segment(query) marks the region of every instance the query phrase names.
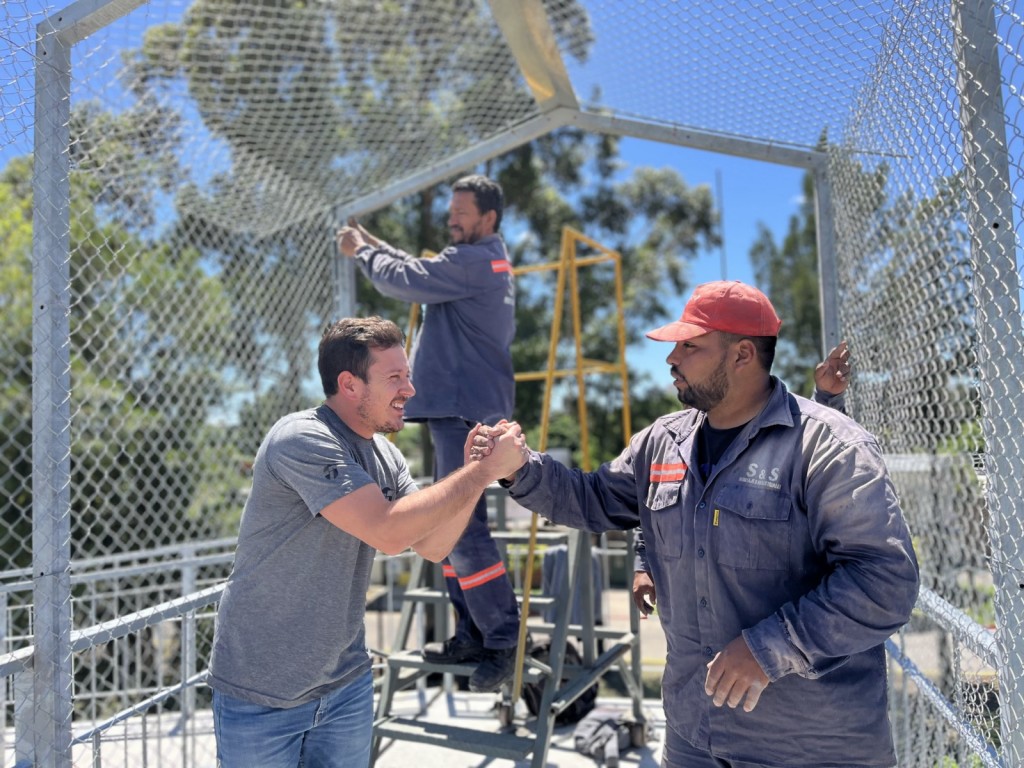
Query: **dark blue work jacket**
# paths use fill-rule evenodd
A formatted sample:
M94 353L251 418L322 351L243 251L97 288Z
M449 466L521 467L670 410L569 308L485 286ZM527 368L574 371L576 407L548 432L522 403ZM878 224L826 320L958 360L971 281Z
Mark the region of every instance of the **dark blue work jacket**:
M908 530L875 438L853 420L832 409L792 394L773 376L773 393L763 411L736 437L705 484L697 471L696 434L706 415L694 409L666 415L632 438L624 453L591 474L567 469L543 454L534 454L509 488L518 502L558 523L593 531L641 527L668 649L662 695L668 726L694 745L723 758L789 768L845 765L892 766L895 759L888 718L885 640L908 621L918 590L918 569ZM715 706L704 690L707 664L724 646L741 634L770 681L753 712Z

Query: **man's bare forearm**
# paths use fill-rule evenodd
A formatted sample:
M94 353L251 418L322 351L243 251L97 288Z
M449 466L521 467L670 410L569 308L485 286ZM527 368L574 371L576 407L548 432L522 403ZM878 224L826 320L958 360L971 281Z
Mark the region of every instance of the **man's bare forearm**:
M443 479L417 492L393 502L388 512L388 525L396 526L396 533L406 542L404 546L416 547L420 542L434 550L438 542L431 537L439 533L441 541L454 535L452 546L467 524L470 514L480 496L491 480L488 468L481 463L474 462L457 470Z
M422 539L413 544L412 548L421 556L434 562L439 562L448 556L464 532L476 508L479 496L475 500L471 501L445 522Z

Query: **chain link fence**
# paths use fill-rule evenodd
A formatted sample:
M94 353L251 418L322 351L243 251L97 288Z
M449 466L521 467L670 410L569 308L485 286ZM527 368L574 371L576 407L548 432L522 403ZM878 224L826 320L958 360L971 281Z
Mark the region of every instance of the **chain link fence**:
M932 593L906 634L904 650L927 677L923 680L897 673L894 720L904 723L901 766L974 765L1001 756L1006 765L1024 765L1020 715L1024 710L1020 682L1024 649L1020 644L1022 565L1020 461L1024 447L1021 392L1024 373L1020 305L1022 164L1021 20L1010 5L969 2L948 6L915 4L896 9L878 68L863 86L843 128L843 141L829 148L829 165L837 234L839 309L843 333L854 340L858 373L852 393L852 411L883 442L915 538L925 588ZM930 681L943 699L923 695Z
M0 339L0 447L4 716L20 751L40 765L69 765L72 727L117 718L204 668L215 600L178 606L173 600L218 583L228 566L221 561L186 579L177 565L161 573L132 573L133 553L170 551L235 535L258 441L276 417L319 400L313 361L320 330L338 311L353 311L351 280L333 261L333 228L350 212L369 211L565 124L803 166L816 175L827 338L849 338L856 368L849 409L883 444L914 534L925 586L914 621L892 645L893 719L902 766L1024 765L1024 507L1019 468L1024 440L1024 363L1020 286L1024 180L1024 21L1014 3L975 0L820 4L590 0L500 0L257 2L222 0L56 4L33 0L7 0L0 11L0 293L5 332ZM118 563L104 581L69 575L109 557ZM171 631L139 615L169 604ZM210 762L175 746L182 764ZM186 709L180 690L166 707Z

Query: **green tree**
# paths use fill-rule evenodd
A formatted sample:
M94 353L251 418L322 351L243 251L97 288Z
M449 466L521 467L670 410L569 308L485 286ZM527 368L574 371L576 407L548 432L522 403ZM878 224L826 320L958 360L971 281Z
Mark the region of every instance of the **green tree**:
M75 556L155 546L187 538L204 527L203 517L189 514L197 489L207 481L207 469L197 462L196 434L181 424L201 422L222 392L219 379L227 307L218 283L202 272L198 251L176 251L131 232L113 216L104 216L94 196L95 178L87 171L73 171L71 185L72 542ZM31 362L31 160L23 158L12 161L0 176L2 296L8 337L0 350L0 366L8 373L0 409L4 423L5 550L12 565L28 565L28 528L30 524ZM181 295L193 296L194 312L180 312Z
M865 300L856 307L856 315L865 330L865 343L893 350L883 369L868 379L877 409L878 431L890 451L935 453L942 445L953 446L976 431L981 416L977 377L975 315L970 258L970 237L965 224L967 203L960 175L935 181L932 196L918 196L910 189L886 204L875 214L873 230L880 234L864 257L880 267L870 273Z
M128 56L140 99L187 89L207 130L232 148L234 166L216 174L204 193L192 185L178 193L180 243L198 248L220 266L239 333L264 340L264 350L253 349L239 365L244 375L259 381L263 369L285 355L293 393L308 374L307 343L312 329L288 302L263 300L258 277L277 265L309 275L317 289L329 286L322 224L293 223L268 238L239 236L245 222L229 231L213 214L242 192L251 157L277 181L322 190L328 200L387 181L405 147L439 156L505 127L513 114L528 115L535 107L520 85L518 68L492 21L470 0L446 0L431 4L429 24L418 3L344 2L329 14L300 2L275 3L269 15L260 4L202 0L190 6L181 23L150 29L142 47ZM556 259L563 225L572 225L623 254L629 338L666 314L660 298L664 287L685 288L685 260L714 239L715 213L707 188L690 189L674 172L647 169L621 181L616 139L564 128L489 162L484 170L503 184L509 201L504 233L515 233L512 247L515 264L532 264ZM447 185L437 185L370 215L363 222L371 231L412 253L439 249L446 241ZM521 281L516 369L536 370L546 365L554 276ZM584 61L593 38L583 6L571 2L551 17L557 39L572 58ZM580 291L585 318L607 316L610 275L583 274ZM360 312L381 314L405 324L409 309L359 283ZM618 344L612 317L586 326L586 355L597 358ZM542 389L534 384L519 387L517 414L527 423L539 419ZM434 31L438 23L458 27L464 34L439 38ZM481 100L503 105L500 111L473 109ZM372 130L383 114L389 130ZM281 45L280 29L289 29L288 46ZM271 185L250 185L255 196Z
M15 182L26 175L28 162L21 160L13 163L0 174L0 299L5 331L0 342L0 368L4 373L4 383L0 391L0 478L2 482L2 528L0 532L0 549L14 568L26 564L31 532L31 415L32 287L31 273L32 219L31 199L23 194L24 186Z
M758 223L758 234L750 252L756 282L770 296L778 314L783 321L774 372L796 392L810 397L814 389L813 369L822 356L822 327L816 234L817 226L814 204L813 176L808 172L802 179L802 199L797 213L790 217L787 229L780 243L776 242L770 229L763 223Z

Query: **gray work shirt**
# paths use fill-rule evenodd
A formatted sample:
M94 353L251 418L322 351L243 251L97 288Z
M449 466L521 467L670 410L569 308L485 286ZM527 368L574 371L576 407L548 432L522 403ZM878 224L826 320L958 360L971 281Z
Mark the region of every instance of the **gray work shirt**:
M251 493L243 511L233 569L220 602L208 685L225 694L265 706L291 708L324 696L370 668L364 633L365 602L375 550L322 517L319 512L335 501L367 485L376 484L390 501L417 490L403 456L383 435L364 438L351 431L327 405L285 416L270 429L256 456Z
M365 246L356 253L357 263L379 292L392 298L426 305L422 325L416 337L411 358L413 381L417 391L405 406L407 421L454 417L489 424L512 416L515 390L511 348L515 333L515 298L512 268L502 239L494 234L471 244L450 246L433 258L416 258L389 245Z
M833 394L816 388L813 394L813 401L825 405L842 413L846 414L845 393ZM642 530L637 527L634 541L635 549L634 572L650 572L650 568L647 562L646 549L644 542Z
M668 726L694 745L721 757L775 766L892 766L895 758L887 712L885 640L908 620L918 592L918 568L909 533L875 439L854 421L836 411L791 393L773 376L773 392L764 410L735 438L706 484L689 468L697 466L696 434L706 415L694 409L666 415L632 438L624 453L592 474L567 469L543 454L534 454L509 489L518 502L558 523L593 531L641 527L668 647L662 695ZM707 663L740 633L771 681L753 712L715 706L704 690Z

